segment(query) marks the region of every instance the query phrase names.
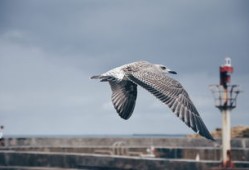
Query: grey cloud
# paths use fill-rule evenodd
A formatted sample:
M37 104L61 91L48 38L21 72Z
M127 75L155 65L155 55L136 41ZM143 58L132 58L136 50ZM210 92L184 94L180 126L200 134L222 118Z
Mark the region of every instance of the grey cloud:
M103 108L110 100L111 93L108 84L102 84L89 80L90 76L123 64L138 60L148 60L155 63L161 63L178 72L176 79L180 81L189 92L208 127L213 128L219 126L218 111L214 108L211 93L208 89L209 84L218 83L218 67L223 63L224 57L231 56L235 71L231 80L245 88L249 85L248 78L249 29L247 1L210 1L206 2L194 1L99 1L92 0L80 1L60 1L2 0L0 4L0 94L0 122L6 124L6 131L11 134L72 133L76 134L95 133L132 133L137 132L170 133L193 133L185 128L184 124L176 119L167 107L157 104L156 100L139 88L138 102L134 114L128 122L120 119L111 106ZM244 91L239 98L237 111L236 123L247 124L243 114L247 111L248 92ZM15 128L22 125L24 130ZM53 119L60 120L55 125ZM173 121L180 124L169 124ZM169 129L175 128L174 132ZM147 124L152 124L149 128Z

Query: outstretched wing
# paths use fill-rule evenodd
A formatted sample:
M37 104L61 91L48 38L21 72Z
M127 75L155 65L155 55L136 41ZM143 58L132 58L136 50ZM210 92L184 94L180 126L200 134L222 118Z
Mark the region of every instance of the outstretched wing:
M113 81L109 81L112 91L112 101L115 108L119 115L124 119L129 119L133 112L135 106L137 95L137 85L130 81L126 81L124 80L120 82Z
M150 92L160 100L164 103L167 104L172 111L188 126L190 127L196 132L210 140L214 140L201 118L197 110L192 102L189 97L187 93L179 82L169 77L163 72L161 72L155 69L156 70L142 70L135 72L130 72L127 76L128 79L141 86Z

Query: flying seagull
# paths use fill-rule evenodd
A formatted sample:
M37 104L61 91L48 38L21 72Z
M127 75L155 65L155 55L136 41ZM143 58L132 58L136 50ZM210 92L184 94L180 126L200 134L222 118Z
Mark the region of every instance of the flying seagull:
M132 114L134 110L135 105L137 96L137 85L142 87L151 93L162 102L166 104L187 126L191 128L196 132L206 138L210 140L214 140L201 118L196 108L192 102L188 94L179 82L168 76L167 73L176 74L176 72L169 69L165 66L160 64L153 64L146 61L138 61L115 68L102 74L90 77L93 79L100 79L101 82L109 82L112 90L112 102L117 112L121 118L128 120Z

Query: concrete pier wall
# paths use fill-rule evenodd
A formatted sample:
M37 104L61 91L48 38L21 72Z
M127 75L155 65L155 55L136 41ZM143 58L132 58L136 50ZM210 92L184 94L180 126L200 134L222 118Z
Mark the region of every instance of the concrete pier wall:
M106 170L208 170L212 168L219 167L220 162L216 161L204 161L178 160L167 159L149 158L139 158L119 156L111 156L80 154L69 154L47 153L43 153L13 152L0 152L0 166L8 168L9 167L31 167L68 168L83 169ZM235 162L235 167L239 168L249 169L249 163L244 162L244 163L239 162Z
M221 153L220 140L215 143L204 139L170 138L111 138L99 138L93 137L95 138L5 138L5 147L0 147L0 169L3 167L45 167L85 169L105 170L118 170L155 169L159 170L161 169L168 170L166 169L205 170L219 166ZM242 138L240 139L234 139L231 141L233 158L237 168L249 168L249 139ZM147 151L152 145L156 150L157 158L145 158L138 154L134 157L134 153L148 154ZM123 143L121 150L125 150L126 155L118 154L113 154L114 144L121 142ZM109 156L107 153L101 154L96 152L100 150L110 151ZM194 161L198 153L200 161ZM129 155L131 152L133 156Z
M210 167L218 166L219 162L198 162L179 160L155 159L150 158L150 159L133 158L129 157L115 156L86 155L84 154L72 154L40 153L6 152L0 152L0 165L5 167L12 166L17 166L24 167L22 166L37 167L56 167L84 169L89 169L114 170L112 169L121 170L155 170L153 169L159 170L163 169L164 170L170 169L185 170L202 170L206 169Z
M147 149L153 146L157 152L157 157L175 159L194 159L198 156L202 160L220 160L221 156L221 148L219 139L215 142L209 141L205 139L179 138L147 138L139 137L135 138L119 137L97 137L71 138L67 137L65 138L32 138L5 138L5 150L26 151L36 151L51 152L84 153L96 153L96 150L107 150L111 151L114 150L113 144L123 142L123 149L143 154L147 154ZM243 161L249 161L249 138L238 138L231 141L232 151L232 156L234 160Z
M212 160L219 161L221 158L221 149L219 148L207 148L203 147L195 148L185 148L181 147L175 148L169 147L171 148L165 147L154 147L155 151L156 157L160 158L175 159L186 159L195 160L198 155L200 161L201 160ZM67 153L81 153L88 154L97 153L101 154L102 150L102 154L109 155L113 153L114 148L110 147L34 147L24 146L22 147L10 147L0 148L0 150L10 151L23 152L49 152L54 153L52 152ZM148 154L147 150L149 149L146 147L132 147L126 146L122 148L125 153L115 154L118 155L125 155L143 157L140 155L144 155ZM232 159L235 161L249 161L249 149L232 148ZM119 149L118 147L116 150Z
M147 138L139 137L135 138L123 137L90 137L74 138L76 137L70 138L69 137L63 138L41 138L34 137L30 138L5 138L5 146L62 146L71 146L75 147L94 146L110 146L117 142L122 141L125 145L130 146L142 146L149 147L147 146L168 147L220 147L222 141L218 138L216 142L209 141L205 139L182 138ZM249 148L249 138L237 138L231 140L231 144L232 148Z

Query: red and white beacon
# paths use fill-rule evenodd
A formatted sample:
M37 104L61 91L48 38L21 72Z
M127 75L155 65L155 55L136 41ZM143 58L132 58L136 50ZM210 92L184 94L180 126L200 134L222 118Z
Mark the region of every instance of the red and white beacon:
M227 57L226 59L225 57L225 64L221 66L220 67L220 85L222 85L226 90L227 88L228 83L230 83L231 79L231 74L232 74L234 69L233 68L231 64L231 59Z

